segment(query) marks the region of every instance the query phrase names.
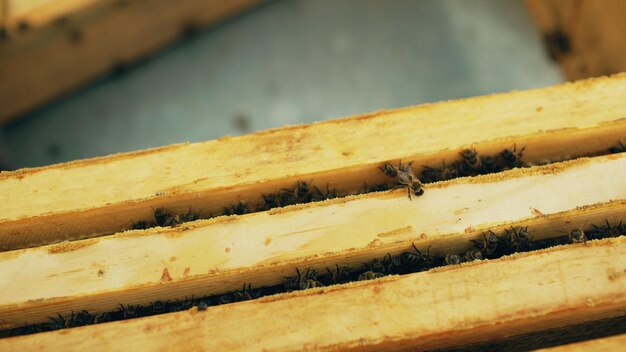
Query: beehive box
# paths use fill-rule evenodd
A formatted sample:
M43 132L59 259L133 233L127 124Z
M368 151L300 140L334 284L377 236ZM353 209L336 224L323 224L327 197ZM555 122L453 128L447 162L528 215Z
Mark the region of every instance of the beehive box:
M410 107L193 144L185 144L0 174L0 273L4 278L0 295L1 350L108 350L125 348L147 350L313 350L470 349L525 350L626 333L626 230L622 220L626 218L626 106L626 74L546 88ZM594 342L609 347L623 336Z
M82 86L89 82L108 73L119 74L175 40L193 35L204 27L218 23L260 4L262 0L181 0L175 1L155 0L0 0L0 78L0 123L5 123Z

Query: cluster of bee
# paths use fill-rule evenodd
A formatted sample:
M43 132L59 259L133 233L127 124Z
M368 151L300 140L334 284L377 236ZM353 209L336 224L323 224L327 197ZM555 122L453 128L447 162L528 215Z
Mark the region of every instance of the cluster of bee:
M188 310L194 307L201 311L206 310L209 306L213 306L249 300L258 298L263 295L273 294L283 291L276 288L269 288L253 289L249 284L243 286L243 290L230 292L218 295L172 301L155 301L147 305L126 305L120 304L116 310L108 312L93 314L85 310L78 312L73 312L66 316L58 315L55 317L48 317L49 322L44 323L28 325L10 330L0 331L0 337L16 336L95 324L136 318L175 312Z
M47 323L30 325L0 332L0 336L13 336L121 320L187 310L195 306L199 310L205 310L210 306L225 304L255 299L267 295L359 281L376 279L389 275L400 275L423 271L446 265L454 265L477 260L494 259L517 252L521 252L551 247L555 245L571 243L584 243L589 240L599 239L626 235L626 225L622 222L611 224L608 220L602 225L593 225L587 229L573 229L563 236L546 240L534 241L526 227L512 227L498 234L490 230L483 234L482 239L471 241L474 247L463 253L432 254L429 247L426 251L420 251L414 244L412 249L395 256L388 254L382 258L376 258L364 264L362 268L353 270L348 266L335 265L333 269L327 268L325 273L321 274L310 268L303 271L296 269L296 276L286 278L283 284L252 289L251 284L244 285L242 289L222 294L174 301L156 301L144 306L140 305L121 305L115 311L92 314L85 310L65 316L50 317Z
M420 179L427 183L453 179L459 177L474 176L499 172L518 167L524 167L525 165L522 159L525 147L519 149L514 145L512 149L506 149L500 153L495 155L480 155L473 149L465 149L460 152L460 158L452 163L447 165L444 161L441 167L436 167L424 166Z
M292 188L284 188L275 193L263 194L263 202L257 207L257 211L264 211L274 208L319 201L330 199L338 197L337 192L329 188L327 184L325 191L304 181L298 181L296 185Z
M266 194L262 194L263 202L257 207L256 211L263 211L278 207L282 207L290 205L319 201L338 197L336 191L330 189L327 184L326 190L322 190L315 186L303 181L298 181L294 187L289 189L286 188L274 193ZM158 226L165 227L176 226L186 222L214 217L211 213L208 217L201 217L200 214L192 212L191 210L186 213L178 214L164 208L156 208L153 213L154 221L141 221L132 223L132 229L145 229ZM251 212L247 204L240 200L237 204L223 208L223 212L218 215L243 215Z
M475 250L479 252L483 258L490 259L496 258L516 252L523 252L533 250L536 246L532 239L532 237L528 235L528 231L527 227L511 227L511 229L506 229L503 233L499 235L490 230L486 233L483 234L483 238L480 240L472 240Z
M622 235L626 235L626 225L621 221L615 225L611 225L607 219L604 225L599 226L594 224L587 230L575 229L569 232L568 235L569 240L573 243L584 243L589 240L593 240L606 238L617 237Z
M178 214L174 213L163 208L158 208L153 211L154 222L140 221L132 224L132 229L145 229L157 226L166 227L179 225L183 223L200 219L199 214L191 212L191 209L188 213Z

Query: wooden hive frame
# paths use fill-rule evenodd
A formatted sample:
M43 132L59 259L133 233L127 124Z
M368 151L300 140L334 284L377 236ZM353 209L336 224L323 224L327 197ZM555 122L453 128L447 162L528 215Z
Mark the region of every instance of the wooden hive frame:
M620 221L626 219L626 155L622 141L626 136L626 74L546 88L433 104L268 131L202 143L180 145L0 174L1 215L0 224L0 274L15 278L4 283L0 295L0 323L6 335L31 333L51 324L73 326L84 309L92 321L115 314L131 318L136 310L150 310L146 317L0 339L0 350L63 349L117 349L122 346L149 349L373 350L454 348L498 341L607 320L620 332L619 320L626 314L626 241ZM382 172L385 162L411 164L420 177L446 163L444 170L465 165L458 152L475 149L481 163L506 149L524 153L521 168L424 184L423 195L407 197L407 189L367 192L376 183L388 188L396 181ZM176 226L129 230L135 222L149 222L157 213L169 218ZM267 206L268 195L289 194L304 204ZM185 306L184 311L160 314L159 305ZM494 248L484 244L491 232L499 240ZM577 238L571 230L586 230L584 239ZM194 213L189 222L180 223L181 216ZM323 196L297 198L298 192ZM337 278L345 267L345 280Z
M119 72L180 37L191 35L203 27L221 22L262 2L262 0L181 0L175 1L157 0L0 0L0 7L0 117L0 122L7 122L84 84L109 72Z

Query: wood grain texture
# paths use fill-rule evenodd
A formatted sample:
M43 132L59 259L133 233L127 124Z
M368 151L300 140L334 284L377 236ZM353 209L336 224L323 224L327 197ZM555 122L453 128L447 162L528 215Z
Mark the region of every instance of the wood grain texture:
M603 152L626 136L626 106L622 103L626 95L626 74L542 89L507 93L380 112L308 125L280 128L238 137L227 137L207 142L172 146L0 174L0 249L13 249L70 239L99 236L129 229L133 221L151 220L154 208L164 206L178 212L197 211L204 216L221 212L223 207L243 200L253 208L261 201L262 194L293 186L297 180L313 181L322 188L327 184L341 192L349 193L361 190L365 181L370 185L388 180L378 168L383 162L394 160L413 161L418 173L421 165L441 165L442 160L455 160L461 148L474 146L481 153L497 153L516 144L526 146L525 160L534 164Z
M569 48L567 52L556 51L556 57L568 79L574 80L626 71L626 49L623 44L623 37L626 30L626 23L623 19L626 15L626 2L619 0L605 0L601 1L587 0L526 0L527 5L539 28L545 34L549 34L559 30L565 35Z
M626 169L626 155L617 154L495 174L431 184L423 196L409 200L404 190L371 194L283 208L240 216L223 217L185 224L176 228L156 228L144 231L134 231L93 239L0 253L0 277L14 277L0 285L0 323L5 327L46 321L48 316L86 309L95 312L115 309L120 304L146 304L152 301L181 299L238 290L243 283L251 283L255 287L275 285L284 282L284 277L294 275L295 269L310 267L321 271L336 264L361 267L363 263L390 253L396 255L411 248L412 242L424 251L430 246L433 253L460 253L470 248L470 239L476 239L485 231L518 225L528 226L535 239L565 235L570 229L610 221L617 221L626 217L626 179L614 176Z
M7 26L8 39L0 42L0 122L5 122L109 72L122 69L175 40L199 28L217 23L261 3L263 0L181 0L177 1L159 0L106 0L28 1L8 1Z
M277 295L250 301L214 307L202 312L193 309L189 311L0 340L0 350L76 350L89 351L126 349L133 350L217 350L242 351L261 350L284 351L313 350L389 350L405 348L420 350L456 346L615 316L626 313L626 237L589 242L585 245L562 246L489 261L476 262L403 276Z

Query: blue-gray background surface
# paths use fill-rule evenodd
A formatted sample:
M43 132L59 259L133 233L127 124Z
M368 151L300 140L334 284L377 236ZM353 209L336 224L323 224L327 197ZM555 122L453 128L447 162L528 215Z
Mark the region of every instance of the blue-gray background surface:
M540 36L521 0L384 1L380 0L284 0L271 2L168 48L122 75L103 79L33 113L4 129L4 144L13 167L36 166L187 141L200 141L288 124L305 123L376 110L492 93L552 85L563 80L556 64L550 62L542 45Z

